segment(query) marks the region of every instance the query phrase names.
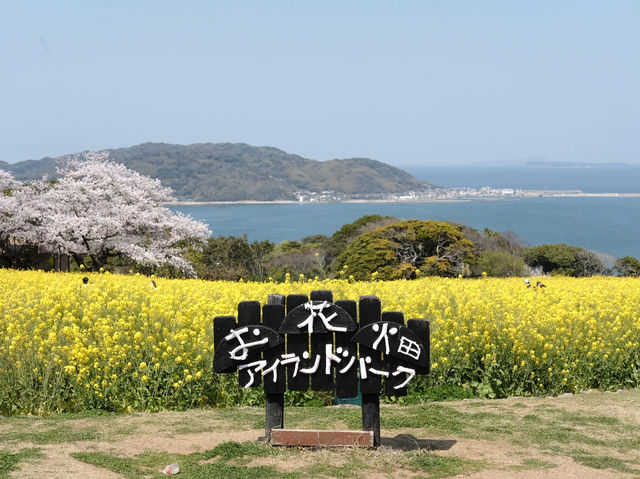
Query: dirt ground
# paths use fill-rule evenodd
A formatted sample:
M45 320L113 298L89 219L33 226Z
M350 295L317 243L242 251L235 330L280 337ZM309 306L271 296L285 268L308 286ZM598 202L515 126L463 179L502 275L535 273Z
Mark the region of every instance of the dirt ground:
M60 427L59 423L44 423L39 417L29 421L14 422L12 418L0 418L0 450L13 452L36 447L40 452L39 456L21 461L16 469L9 473L9 477L59 479L76 478L114 479L124 477L107 469L90 465L70 457L72 453L92 451L103 452L125 457L133 457L147 451L183 454L205 451L225 442L259 441L264 435L264 430L248 425L231 427L218 417L215 410L192 411L114 416L107 421L102 419L81 418L63 422L64 427L79 431L87 431L96 437L85 440L70 439L52 443L41 440L14 440L26 431L44 431L48 428ZM534 441L531 445L512 444L508 436L497 436L486 440L455 434L435 433L425 428L397 428L389 431L382 428L382 446L376 453L392 461L394 456L417 450L428 450L437 455L480 461L488 466L467 474L451 476L478 479L513 478L517 479L550 478L602 479L632 477L640 477L640 466L637 474L604 468L589 467L577 462L568 455L561 452L550 453ZM526 429L525 418L530 417L532 411L547 411L617 418L625 424L640 425L640 390L627 393L565 395L557 398L515 398L488 401L474 400L440 403L458 412L516 411L513 427ZM256 458L250 465L270 465L283 472L296 471L315 462L341 459L325 450L313 450L297 456ZM379 473L373 472L366 477L410 477L416 475L407 471ZM640 464L640 451L630 451L619 455L631 460L633 464ZM548 464L544 467L525 467L536 462ZM608 430L603 432L603 437L616 434ZM176 424L188 424L184 427L176 428ZM523 466L523 456L529 461ZM429 477L422 471L419 477ZM258 418L261 409L254 411ZM607 454L616 455L614 449Z

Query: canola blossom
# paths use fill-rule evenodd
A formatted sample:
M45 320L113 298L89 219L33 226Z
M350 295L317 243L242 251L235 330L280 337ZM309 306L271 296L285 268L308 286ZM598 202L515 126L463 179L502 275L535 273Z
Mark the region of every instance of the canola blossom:
M310 293L313 289L331 289L335 299L357 299L362 295L378 295L385 311L403 311L406 318L428 318L431 322L431 376L412 385L418 397L422 388L448 384L463 386L484 397L572 392L593 388L637 387L640 383L640 280L631 278L545 278L546 289L526 288L522 279L471 279L425 278L411 281L365 282L338 280L273 283L219 282L154 278L156 289L147 277L91 273L89 285L83 286L82 274L0 270L0 414L42 413L99 409L119 411L173 409L232 404L232 382L212 374L214 316L236 314L239 301L256 300L265 303L268 294Z

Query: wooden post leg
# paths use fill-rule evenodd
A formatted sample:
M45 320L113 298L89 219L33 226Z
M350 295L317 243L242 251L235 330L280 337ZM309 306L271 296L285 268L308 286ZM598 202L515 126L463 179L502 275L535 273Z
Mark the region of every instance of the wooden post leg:
M271 441L271 430L275 428L278 429L283 429L284 425L284 394L280 393L266 393L266 418L265 435L266 441Z
M362 396L362 418L363 430L368 431L373 431L374 437L373 441L374 443L374 447L380 447L380 409L379 394L363 393Z

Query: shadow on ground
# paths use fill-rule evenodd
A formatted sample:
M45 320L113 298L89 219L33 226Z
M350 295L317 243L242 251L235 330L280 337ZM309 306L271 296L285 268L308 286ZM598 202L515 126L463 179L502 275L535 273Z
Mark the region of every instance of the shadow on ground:
M419 439L410 434L400 434L394 437L381 437L381 446L394 449L406 451L423 450L448 450L458 441L451 440Z

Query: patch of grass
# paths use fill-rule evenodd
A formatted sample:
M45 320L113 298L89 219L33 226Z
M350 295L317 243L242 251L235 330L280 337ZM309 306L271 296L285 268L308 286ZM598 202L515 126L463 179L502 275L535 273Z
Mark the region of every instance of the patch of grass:
M264 408L236 408L233 407L229 408L223 408L214 410L216 419L233 424L236 428L240 426L247 427L251 427L257 420L264 419ZM288 413L290 408L286 409Z
M499 412L494 413L492 412L478 412L476 413L471 413L468 415L474 419L472 420L479 421L488 420L493 423L503 417L504 415Z
M61 414L57 415L50 415L45 417L48 419L56 420L60 418L64 420L87 419L105 418L105 419L109 420L114 417L122 416L124 414L95 409L93 410L88 410L76 412L66 413Z
M407 402L410 403L429 401L446 401L468 399L476 397L471 389L462 387L454 384L445 384L426 388L418 393L410 394L407 398Z
M427 452L416 453L409 463L411 470L424 472L428 473L429 479L435 479L447 477L454 477L457 475L466 474L483 469L486 465L484 462L464 459L453 456L442 456Z
M533 407L534 410L544 412L555 414L562 414L560 413L566 412L562 409L557 406L549 404L541 404Z
M522 419L530 423L542 424L544 422L543 419L538 416L534 414L528 414L522 417Z
M479 400L475 401L469 401L464 403L465 407L472 408L485 408L489 406L486 400Z
M218 457L226 459L230 459L247 456L257 457L271 455L278 450L264 444L261 444L253 442L246 442L240 443L233 441L219 444L207 453L207 458Z
M518 471L524 470L541 469L551 469L557 467L557 465L550 462L545 461L533 458L525 458L520 465L512 466L510 469Z
M336 409L320 408L287 408L285 411L285 421L286 427L295 428L324 429L360 429L362 425L361 409L334 408ZM264 416L262 419L262 427L264 427ZM380 414L384 418L384 411Z
M99 467L104 468L117 473L122 474L126 477L138 477L143 471L135 466L133 459L128 458L124 458L110 454L99 452L77 452L69 454L76 460Z
M262 417L262 418L256 420L251 426L252 428L257 429L265 429L266 425L266 418Z
M37 444L47 444L70 443L80 441L101 440L105 436L101 433L97 432L91 427L84 428L64 427L60 427L53 424L43 424L42 427L31 431L28 430L24 431L17 430L11 433L11 438L13 441L26 442L31 442Z
M383 429L418 428L428 429L432 433L451 434L475 438L511 436L515 431L516 416L504 411L488 412L484 411L472 412L461 411L447 405L433 403L417 406L403 414L387 414L381 413L381 425Z
M381 412L381 428L386 429L415 428L429 428L430 430L447 431L450 433L459 433L465 430L468 424L470 414L461 412L451 407L438 404L428 404L414 407L405 414L391 414L387 411Z
M575 461L592 468L599 469L609 469L620 472L634 474L640 477L640 469L630 467L629 464L634 464L632 462L609 456L599 456L587 453L588 454L583 454L579 453L572 456Z
M193 479L209 478L218 479L253 479L288 478L293 479L299 477L289 474L282 474L273 467L263 466L257 466L253 467L231 464L224 460L214 462L202 463L203 457L201 453L186 455L152 454L142 454L133 458L125 458L108 454L93 452L87 453L75 453L71 456L83 462L118 473L129 479L158 478L166 477L161 473L165 466L172 462L178 462L181 470L180 474Z
M508 427L504 427L500 425L494 424L496 425L490 425L482 427L482 432L494 433L509 436L513 435L513 433Z
M617 425L622 425L622 422L618 418L609 416L596 416L588 414L574 413L563 411L558 415L558 419L563 422L586 425L585 424L612 426Z
M334 462L316 462L311 466L304 469L298 472L301 477L323 477L344 478L363 477L369 469L361 458L351 458L351 460L342 464L337 464ZM389 472L388 468L383 466L378 466L375 470L379 473Z
M141 429L149 427L156 429L160 426L166 432L177 434L184 434L209 431L232 426L236 429L251 428L256 421L262 421L264 428L264 410L260 408L252 409L231 408L215 410L200 410L191 415L181 415L174 413L137 413L131 414L113 413L101 411L53 415L43 417L19 416L6 418L0 426L0 437L4 438L3 442L30 442L36 444L52 444L99 440L109 442L116 441L121 438L135 434ZM163 418L160 425L159 417Z
M266 445L248 442L244 443L229 442L223 443L208 451L189 454L144 453L131 458L98 452L71 453L72 457L80 461L118 473L129 479L153 478L166 477L161 473L166 465L175 462L180 465L181 473L190 478L260 479L267 478L293 478L303 477L296 474L283 474L273 467L267 466L248 466L241 464L236 464L238 460L250 461L257 457L274 454L278 454L278 450ZM211 463L212 458L220 459Z
M619 451L623 452L630 451L640 451L640 438L637 437L637 429L633 428L633 437L629 437L617 439L609 442L609 446L614 448Z
M486 405L486 401L474 402L453 405L431 404L419 406L405 414L388 417L382 416L383 428L391 429L400 427L415 428L425 428L432 434L451 434L463 437L487 440L506 439L512 444L527 448L534 447L549 451L553 454L570 455L572 448L581 447L586 451L597 451L601 455L605 455L607 450L618 451L640 451L640 439L637 434L637 424L626 424L616 417L600 414L593 414L588 411L570 412L560 405L544 404L530 408L535 413L527 414L521 420L515 408L495 402L496 410L490 412L473 410L478 406ZM584 461L592 454L585 452L581 457ZM627 462L625 467L631 467L631 463ZM529 467L527 463L523 463L525 468ZM536 468L536 463L530 466Z
M12 453L8 451L0 450L0 479L10 478L8 473L18 468L16 467L22 460L36 459L44 457L39 448L28 448L27 449L23 449L16 453Z
M268 466L257 466L253 467L245 466L237 466L233 465L216 463L217 464L207 464L190 470L188 478L197 479L277 479L281 478L286 479L296 479L304 477L294 473L285 473L279 472L276 468Z
M48 444L69 443L78 441L101 440L107 440L105 431L109 431L108 435L113 436L112 425L115 419L124 415L99 411L86 411L81 413L67 413L56 415L50 415L42 417L32 416L19 416L6 418L0 428L0 435L5 436L16 442L31 442L37 444ZM129 428L131 433L135 432Z
M570 444L577 445L602 446L603 447L607 445L607 441L593 437L575 427L562 424L561 422L543 420L541 423L528 424L526 430L516 431L516 439L513 441L519 444L534 444L540 447L548 447L560 448L563 452L566 445Z
M126 425L116 426L114 429L109 435L109 439L116 438L120 438L130 436L136 433L138 429L138 426L130 424L124 424Z

